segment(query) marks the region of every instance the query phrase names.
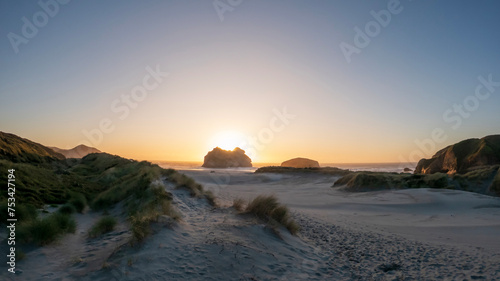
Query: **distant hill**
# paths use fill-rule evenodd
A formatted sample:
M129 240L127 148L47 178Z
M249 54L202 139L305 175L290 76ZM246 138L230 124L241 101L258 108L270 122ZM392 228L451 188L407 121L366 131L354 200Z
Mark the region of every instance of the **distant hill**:
M302 158L298 157L300 158L296 158L285 161L281 164L281 167L303 168L319 168L320 166L318 162L318 161L313 160L306 158Z
M79 145L71 149L62 149L55 147L49 147L54 151L63 155L67 158L82 158L89 154L96 153L101 153L101 151L93 147L89 147L84 145Z
M493 165L500 164L500 135L491 135L480 139L468 139L447 147L439 151L430 159L421 159L418 164L415 170L415 174L423 174L444 173L453 174L457 173L462 174L467 172L474 168Z
M10 133L0 132L0 159L4 159L16 163L46 163L65 159L64 155L56 152L51 149L40 144L20 137Z

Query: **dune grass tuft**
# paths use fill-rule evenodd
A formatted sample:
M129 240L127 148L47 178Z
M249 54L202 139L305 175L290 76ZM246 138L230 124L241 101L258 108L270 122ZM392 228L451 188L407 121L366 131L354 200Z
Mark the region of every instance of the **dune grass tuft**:
M18 231L18 239L23 242L29 243L30 242L40 245L45 245L53 242L61 235L65 233L74 233L76 230L76 221L69 214L65 214L58 212L54 213L41 219L37 219L21 224Z
M71 195L70 200L67 202L70 204L74 207L77 212L82 213L85 208L87 204L87 201L84 195L80 193L73 192Z
M89 237L94 238L106 233L113 231L117 223L116 219L113 217L109 216L105 216L101 218L100 218L96 223L91 229L89 232Z
M298 232L300 228L294 220L290 218L289 210L286 206L279 203L277 199L274 195L260 195L250 201L245 210L246 213L252 214L262 219L267 220L278 223L282 225L288 229L290 233L294 235Z
M204 196L207 200L211 206L216 207L217 207L216 198L212 191L208 190L204 191Z
M59 208L58 211L59 213L66 214L72 214L76 212L76 208L71 204L65 204Z
M165 191L163 184L150 184L148 188L135 197L135 199L127 202L127 208L129 211L129 219L134 240L140 242L151 233L150 223L158 221L158 218L162 215L167 215L177 220L179 216L174 210L171 204L171 194Z
M203 194L203 187L191 178L183 174L176 172L171 174L168 178L171 181L175 183L177 188L184 188L188 190L189 190L191 196L194 197L201 197Z
M239 212L242 212L244 209L245 204L246 204L244 199L240 198L237 198L233 200L233 205L232 205L235 210Z

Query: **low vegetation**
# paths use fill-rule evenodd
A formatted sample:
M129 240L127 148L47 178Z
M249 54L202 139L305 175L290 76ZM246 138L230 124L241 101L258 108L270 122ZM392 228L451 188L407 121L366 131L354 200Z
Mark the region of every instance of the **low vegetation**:
M216 198L212 191L208 190L206 191L204 191L204 195L207 200L211 206L216 207L217 207Z
M282 174L291 173L304 173L308 174L312 173L317 174L322 174L336 176L343 176L352 173L352 171L347 170L334 167L322 167L318 168L314 167L308 168L295 168L291 167L271 166L266 167L262 167L257 169L254 173L284 173Z
M48 244L56 240L60 236L66 233L74 233L76 229L76 221L69 214L65 214L58 212L56 212L42 218L35 218L20 224L17 234L18 241L25 243L33 243L40 246Z
M233 204L232 207L239 212L242 212L244 210L245 204L245 200L244 200L241 198L237 198L233 200Z
M500 165L494 165L496 166L477 167L464 174L456 174L451 177L456 183L459 188L463 190L484 193L476 189L486 189L490 181L493 186L495 176L500 168ZM492 193L495 192L491 189Z
M215 197L211 191L204 191L203 186L199 184L191 178L181 173L176 172L172 170L174 172L170 172L167 178L176 185L176 188L180 188L187 189L192 197L205 197L210 204L215 207L217 205Z
M182 188L187 189L190 193L191 196L196 197L201 197L203 194L203 188L200 184L196 183L193 179L181 173L173 173L167 178L175 184L177 188Z
M100 218L90 230L89 232L89 236L90 238L94 238L102 235L103 234L113 231L117 223L117 221L114 217L110 216L105 216L101 218Z
M209 192L205 192L201 186L192 179L171 169L163 169L158 166L145 161L139 162L103 153L86 155L83 159L55 160L37 165L26 163L13 163L4 159L0 161L0 168L5 169L12 168L16 170L15 174L17 178L22 180L16 181L16 214L18 219L29 217L20 227L21 242L32 243L39 245L44 245L52 242L63 234L74 231L76 224L71 214L78 212L82 213L88 204L93 211L105 211L110 209L118 203L122 203L131 226L134 242L140 241L151 232L150 223L158 220L159 215L168 215L178 220L179 216L173 209L171 203L171 196L160 182L151 184L162 177L172 180L177 186L188 189L193 196L199 197L203 196L207 198L209 202L215 204L215 197ZM36 207L43 208L48 204L54 206L63 205L54 213L38 220ZM0 192L0 202L5 202L0 207L2 222L6 221L7 210L6 189Z
M76 212L76 208L71 204L65 204L59 208L58 211L59 212L63 214L72 214Z
M87 204L87 201L84 195L80 193L76 192L72 192L70 196L70 199L68 203L74 207L77 212L82 213L85 208Z
M500 196L500 168L499 168L493 181L489 188L489 191L497 196Z
M353 172L342 177L334 183L333 187L343 186L346 191L360 192L365 191L372 191L390 189L423 188L449 189L462 190L491 195L499 195L500 193L496 191L495 179L498 182L500 178L498 175L500 167L499 165L474 168L466 174L458 174L450 175L442 173L426 174L390 173L380 172Z
M338 179L334 184L334 186L345 186L347 191L372 191L386 189L420 188L443 188L452 187L448 177L446 174L439 173L428 175L417 174L395 173L373 172L355 172Z
M11 134L0 132L0 170L14 169L16 181L16 217L19 222L18 234L19 242L44 245L52 242L63 234L76 231L76 224L71 215L77 212L83 213L88 205L92 210L107 212L118 203L123 208L130 223L134 241L140 241L151 232L150 223L158 220L159 216L166 215L176 219L180 217L174 210L171 204L172 196L167 192L159 179L166 178L174 182L177 187L188 189L193 197L206 197L209 203L215 205L215 196L210 192L204 191L203 187L190 178L171 169L165 169L145 161L136 161L104 153L90 154L81 159L67 159L62 155L44 146ZM91 235L98 235L112 228L113 222L109 217L105 217L90 231ZM7 218L7 188L0 190L0 213L1 223L5 223ZM45 205L60 206L56 212L48 214ZM7 173L0 173L0 181L7 183ZM43 216L39 218L37 208L42 209Z
M140 242L151 233L150 223L158 221L159 216L163 215L167 215L175 219L179 219L178 214L173 209L171 202L171 194L166 192L163 186L159 184L150 185L139 195L133 199L127 200L126 204L134 240L136 242Z
M287 228L290 233L294 235L298 232L300 228L296 222L292 219L291 219L289 211L286 206L279 203L277 198L273 195L259 195L248 203L243 213L248 213L254 215L259 218L267 221L273 223L281 225ZM242 209L244 202L240 199L236 199L233 203L236 209Z

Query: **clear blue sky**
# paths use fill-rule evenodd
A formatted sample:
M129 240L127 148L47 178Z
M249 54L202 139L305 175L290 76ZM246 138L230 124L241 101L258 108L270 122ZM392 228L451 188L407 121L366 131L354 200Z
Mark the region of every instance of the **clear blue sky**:
M223 12L214 8L214 1L70 1L66 4L58 4L58 10L50 17L36 1L2 1L0 5L0 130L14 133L47 145L70 148L85 140L102 150L132 158L156 160L201 160L206 151L223 140L216 137L230 131L238 142L253 136L258 139L255 161L279 162L297 156L314 158L322 162L397 162L418 150L428 157L433 144L420 147L414 142L429 138L436 128L442 129L447 139L434 144L436 149L463 139L500 133L500 85L483 100L473 98L480 76L500 82L500 2L496 1L390 1L267 1L245 0ZM149 67L169 74L140 101L129 107L126 113L112 109L113 101L126 105L120 98L142 83ZM368 44L350 56L349 64L340 46L344 42L355 47L356 26L362 30L374 23L372 12L387 10L390 5L394 12L384 28L381 24ZM296 116L283 129L267 138L261 137L278 109L284 109ZM103 119L110 120L112 130L90 140L82 131L93 132ZM23 35L24 17L32 24L38 21L37 31ZM465 101L475 110L460 113L453 107ZM231 4L225 0L216 3Z

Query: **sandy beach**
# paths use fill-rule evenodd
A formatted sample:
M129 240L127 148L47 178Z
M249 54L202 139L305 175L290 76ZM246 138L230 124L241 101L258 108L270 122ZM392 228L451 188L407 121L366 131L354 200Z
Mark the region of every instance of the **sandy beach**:
M126 229L126 222L121 222L119 227L100 240L87 239L87 229L98 216L92 212L76 216L78 228L75 234L69 234L56 244L36 249L17 265L22 272L13 276L2 273L2 277L18 280L500 280L500 244L497 239L500 228L500 198L459 191L426 189L350 193L331 187L336 177L313 174L256 174L247 170L229 169L211 170L182 170L216 195L219 207L214 208L204 199L192 198L187 190L177 189L164 178L160 182L173 196L174 205L182 218L178 223L167 217L162 217L154 227L154 233L142 243L132 246L125 242L130 234ZM291 209L293 219L302 227L295 237L284 228L274 228L252 216L238 214L231 206L235 198L251 199L260 194L273 194ZM120 205L111 211L118 216Z
M91 279L100 277L107 272L102 281L111 276L121 279L136 280L160 279L167 280L410 280L492 280L499 278L500 246L496 236L500 228L500 199L492 197L464 192L428 189L355 193L348 193L331 187L336 177L316 175L305 175L257 174L237 170L190 170L182 172L203 184L205 188L214 192L221 207L216 209L189 197L181 191L170 190L176 197L177 205L185 217L180 225L162 230L140 249L123 251L110 259L117 266L112 270L98 273ZM274 194L293 211L294 218L303 228L296 238L281 228L278 239L275 233L256 219L236 215L230 207L234 198L250 199L260 194ZM134 265L126 266L131 258Z
M216 170L214 174L201 171L183 171L203 184L208 189L214 190L223 205L229 205L232 199L238 197L249 199L261 193L274 194L294 211L295 218L303 228L299 237L321 248L321 254L327 257L331 271L336 272L341 278L357 280L368 280L373 277L377 280L406 280L440 279L445 280L470 280L477 279L492 280L499 278L500 246L498 235L500 228L500 199L468 192L431 189L416 189L354 193L345 192L338 188L330 187L337 177L297 174L293 175L271 174L257 174L241 171L230 171ZM397 270L384 272L381 268L390 264L400 265Z

